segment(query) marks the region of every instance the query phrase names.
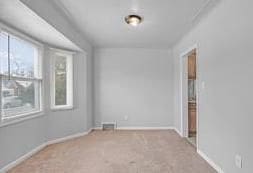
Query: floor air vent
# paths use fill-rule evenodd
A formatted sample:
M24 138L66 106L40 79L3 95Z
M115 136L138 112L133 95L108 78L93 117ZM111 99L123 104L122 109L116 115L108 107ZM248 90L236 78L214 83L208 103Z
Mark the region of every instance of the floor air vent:
M115 130L116 128L116 123L102 123L102 130Z

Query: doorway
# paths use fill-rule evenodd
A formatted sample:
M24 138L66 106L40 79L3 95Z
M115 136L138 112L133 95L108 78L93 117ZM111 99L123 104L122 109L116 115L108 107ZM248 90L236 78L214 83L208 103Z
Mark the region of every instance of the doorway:
M181 107L182 113L182 129L183 135L193 146L197 147L197 128L198 130L197 111L198 106L197 99L197 51L197 47L193 47L195 48L190 49L184 54L181 56L182 64L182 79L181 87L182 101Z
M188 112L188 138L189 142L195 146L196 146L196 140L197 126L196 128L197 122L196 111L197 111L196 92L196 83L197 75L196 70L197 66L196 61L196 49L194 49L188 56L188 89Z

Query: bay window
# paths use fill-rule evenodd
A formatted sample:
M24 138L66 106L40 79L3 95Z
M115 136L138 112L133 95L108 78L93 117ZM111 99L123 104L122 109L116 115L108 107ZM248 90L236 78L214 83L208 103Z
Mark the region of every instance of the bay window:
M11 34L7 32L1 31L0 34L0 106L0 115L1 121L9 120L15 118L29 115L41 111L41 90L42 86L41 65L41 48L36 44L20 37Z

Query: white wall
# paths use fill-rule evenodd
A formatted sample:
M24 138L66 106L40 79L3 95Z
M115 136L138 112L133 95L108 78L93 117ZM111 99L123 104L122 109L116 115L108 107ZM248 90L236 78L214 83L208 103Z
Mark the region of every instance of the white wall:
M95 51L95 69L95 124L98 128L102 122L117 122L118 127L164 127L173 126L173 60L171 52L167 50L145 49L100 49ZM128 120L125 120L125 116L128 116Z
M199 149L205 153L227 173L250 173L253 169L253 140L252 136L253 128L252 124L253 120L253 115L252 102L253 94L252 90L253 86L252 76L253 72L253 60L252 56L253 44L253 24L252 20L253 12L253 1L249 0L222 0L214 10L207 16L189 33L174 47L175 73L175 125L180 130L180 58L180 54L185 51L194 44L197 43L199 47L198 61L199 73L199 78L201 82L205 82L206 87L200 91L199 128ZM235 154L241 155L243 159L243 168L239 169L235 167Z
M0 127L0 172L3 167L22 156L28 152L29 152L40 145L45 142L46 138L45 129L45 116L41 116L41 117L28 120L15 124L3 127Z

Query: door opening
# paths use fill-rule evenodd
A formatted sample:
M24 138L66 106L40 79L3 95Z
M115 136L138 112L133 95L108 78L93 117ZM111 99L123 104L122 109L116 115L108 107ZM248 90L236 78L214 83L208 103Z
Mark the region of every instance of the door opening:
M198 58L197 46L194 46L194 47L190 49L185 53L184 52L181 56L181 89L181 124L182 136L186 138L191 144L197 148L198 144L198 94L197 83L198 75L197 71L198 67L197 66L197 56Z
M197 124L197 113L196 115L197 110L196 93L196 83L197 75L196 70L197 66L196 61L196 49L194 49L188 56L188 86L187 90L188 96L188 138L189 142L196 146L196 142Z

